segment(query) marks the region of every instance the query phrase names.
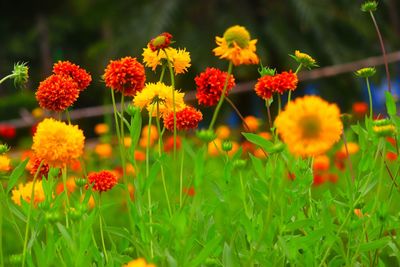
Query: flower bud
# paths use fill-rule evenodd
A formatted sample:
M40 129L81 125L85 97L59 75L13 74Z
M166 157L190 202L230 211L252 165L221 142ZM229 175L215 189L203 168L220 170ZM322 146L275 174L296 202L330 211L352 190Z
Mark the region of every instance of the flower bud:
M6 144L0 144L0 155L7 153L10 149L8 145Z
M375 1L368 1L364 2L361 6L361 10L364 12L370 12L370 11L372 12L377 10L378 3Z
M208 143L213 141L216 137L216 135L213 130L199 130L201 131L196 131L196 136L203 141Z
M14 85L17 86L19 85L20 86L24 85L28 80L29 76L28 71L28 66L26 66L26 63L21 63L17 62L19 63L14 64L14 68L12 72L14 81Z
M77 178L75 179L75 183L78 187L82 187L86 185L87 184L87 180L84 178Z
M131 104L129 104L126 108L126 112L131 116L135 116L139 111L140 113L140 108L135 106Z
M228 152L232 150L233 145L231 141L227 140L225 140L222 144L222 150L226 152Z
M373 76L376 72L376 69L373 67L366 67L368 68L363 68L356 71L355 74L357 77L366 78Z

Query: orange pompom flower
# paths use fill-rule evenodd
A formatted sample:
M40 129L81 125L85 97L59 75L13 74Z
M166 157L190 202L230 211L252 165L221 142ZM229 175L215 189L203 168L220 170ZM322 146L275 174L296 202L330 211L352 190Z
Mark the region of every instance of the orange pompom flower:
M201 112L192 107L188 106L183 109L177 112L176 113L176 128L179 130L187 130L194 129L198 127L198 123L202 120L203 117ZM164 125L168 130L173 131L174 127L174 116L173 112L171 112L165 116L164 117Z
M217 104L221 96L225 83L228 73L220 70L216 68L208 68L194 79L197 86L197 92L196 97L200 105L209 106L213 106ZM225 95L228 95L229 91L235 86L235 80L232 74L229 77Z
M78 85L79 92L84 90L88 87L92 80L92 78L90 74L85 70L74 64L69 61L59 61L53 65L53 73L59 75L63 75L71 77Z
M88 176L88 185L86 185L86 189L89 188L89 184L94 184L93 185L92 189L101 193L107 191L111 189L115 186L117 182L117 178L116 175L109 171L103 171L90 173Z
M293 91L297 88L298 80L297 75L290 70L289 73L285 71L279 74L272 75L266 75L260 78L255 86L255 90L258 96L266 100L271 98L274 93L278 93L282 94L289 90Z
M117 60L111 60L105 70L104 76L103 76L107 87L109 87L117 91L122 92L126 96L134 96L144 88L146 78L145 73L144 66L140 63L134 58L128 56Z
M64 75L59 75L55 74L48 77L48 78L41 82L36 93L36 99L38 100L40 107L50 110L59 112L63 111L72 105L77 99L79 95L79 90L78 85L71 77Z

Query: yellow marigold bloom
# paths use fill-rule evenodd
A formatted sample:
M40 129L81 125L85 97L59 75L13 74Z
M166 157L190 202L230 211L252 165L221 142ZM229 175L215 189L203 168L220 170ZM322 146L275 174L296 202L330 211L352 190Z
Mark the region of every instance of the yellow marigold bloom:
M317 67L316 60L314 59L309 55L305 53L303 53L298 50L296 50L294 56L292 56L296 61L297 63L301 64L305 67L308 68Z
M98 144L95 146L95 150L94 150L97 155L101 158L110 158L112 155L112 148L110 144L106 143L102 144Z
M157 267L153 264L148 264L145 259L141 258L135 260L133 260L128 263L122 266L125 267Z
M30 203L32 190L33 186L33 182L31 181L24 184L19 184L18 187L17 187L12 190L12 194L11 198L14 203L20 206L21 206L21 198L27 202L28 203ZM43 189L42 185L42 181L38 181L35 183L34 194L34 203L32 203L36 206L39 203L45 200L44 190Z
M249 33L245 27L240 26L236 25L231 27L227 29L222 37L216 37L216 42L218 46L213 51L215 55L228 60L232 62L235 66L245 64L258 64L259 59L255 52L256 52L256 45L257 41L256 39L252 40Z
M104 123L100 123L95 126L94 131L97 135L101 135L105 134L109 132L109 126L106 124Z
M230 135L230 128L228 126L222 125L220 126L216 129L216 133L217 137L218 138L222 140L228 139L228 138Z
M0 155L0 171L9 171L11 169L10 162L10 158L8 156L4 155Z
M246 124L249 128L248 130L252 132L253 132L257 131L260 125L260 123L259 119L253 116L248 116L244 118L244 120Z
M191 63L190 53L184 49L175 49L170 47L165 49L162 51L152 51L149 46L143 49L143 53L142 54L144 63L146 67L150 67L154 71L156 70L157 66L161 66L163 63L167 64L167 55L173 67L176 74L181 74L187 72L187 69L191 66L190 61Z
M340 111L336 104L331 104L316 96L306 96L297 99L289 103L285 108L285 110L278 115L275 121L275 126L283 141L287 144L290 151L297 156L314 156L322 154L331 148L333 144L339 140L343 127L340 117Z
M50 118L44 120L38 124L37 130L33 138L33 142L32 149L38 157L50 165L57 167L62 167L66 164L72 163L75 159L77 159L83 154L84 142L85 138L82 131L76 126L72 125L68 125L62 122Z
M356 154L359 150L359 145L356 143L352 142L348 142L347 145L347 147L349 155L351 155ZM344 144L343 144L341 148L340 147L340 152L343 153L345 154L343 155L347 155L346 150L346 148Z
M131 138L129 137L125 137L124 136L123 141L125 147L130 147L132 142Z
M136 94L133 100L133 105L142 109L146 107L150 114L152 111L152 116L157 116L157 105L161 116L167 114L173 110L173 100L172 91L174 90L172 86L168 86L161 82L155 83L147 83L144 89ZM176 112L182 110L185 106L183 98L185 94L175 90L175 108Z

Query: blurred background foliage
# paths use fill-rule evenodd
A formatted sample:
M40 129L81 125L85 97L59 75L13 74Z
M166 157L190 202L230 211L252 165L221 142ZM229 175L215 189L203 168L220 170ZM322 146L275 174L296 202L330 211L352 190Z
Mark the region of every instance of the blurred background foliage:
M178 87L185 91L195 90L195 86L193 78L208 66L214 66L226 69L228 63L213 56L212 50L215 46L215 35L221 36L227 27L237 24L247 27L253 37L258 39L257 51L264 65L273 67L280 71L296 67L289 55L297 49L310 54L316 59L321 67L357 60L372 56L380 55L379 43L369 15L360 11L361 1L335 0L207 0L197 1L175 0L116 0L112 1L100 0L42 1L18 1L18 7L15 1L1 1L0 31L2 38L0 45L0 76L3 77L11 72L13 63L19 61L29 62L30 70L30 81L25 89L15 89L11 81L2 84L0 88L0 121L19 117L21 108L29 111L38 106L33 96L40 81L50 75L53 62L60 60L69 60L85 68L92 74L93 82L76 103L74 108L98 105L108 101L109 93L101 79L105 67L110 60L129 55L142 59L142 50L151 38L164 31L172 33L176 42L174 47L185 47L191 53L192 65L188 74L178 76ZM339 103L344 111L348 109L353 101L364 100L362 84L351 73L302 83L299 90L295 95L300 95L306 92L317 93L328 99ZM398 50L400 42L400 3L396 0L380 0L376 17L381 28L388 52ZM237 82L258 79L257 66L243 66L233 69ZM259 111L249 108L254 101L259 101L252 93L234 98L245 115ZM372 81L379 85L384 78L384 67L379 65L378 73ZM391 64L392 77L397 77L399 65ZM154 81L159 76L148 69L148 81Z

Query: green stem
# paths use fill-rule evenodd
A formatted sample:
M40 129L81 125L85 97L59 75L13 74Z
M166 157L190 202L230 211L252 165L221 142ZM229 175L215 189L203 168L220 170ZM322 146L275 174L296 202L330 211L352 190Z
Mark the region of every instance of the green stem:
M175 93L175 85L174 72L172 68L172 64L167 52L165 51L167 50L163 50L165 54L167 59L170 76L172 91L173 109L174 122L173 135L174 143L174 147L173 151L174 159L176 159L176 147L177 133L177 129L176 125L177 123L176 112Z
M161 82L162 82L164 77L165 71L166 69L164 64L163 63L162 68L161 74L159 80Z
M68 109L69 108L65 109L66 117L69 124L71 124L71 119Z
M180 176L180 190L179 197L180 203L179 201L180 205L180 208L182 208L183 200L183 171L184 155L184 149L181 149L181 153L182 153L181 157L181 161Z
M2 243L3 235L3 210L2 203L0 203L0 266L4 266L3 251L3 241ZM0 184L1 188L2 186L2 184ZM3 194L2 197L3 199Z
M26 266L25 265L26 256L28 239L30 222L31 220L32 209L34 204L34 193L36 181L41 168L43 164L43 160L42 160L39 165L38 169L37 169L33 179L32 189L31 192L30 203L27 217L27 221L25 231L24 243L22 257L22 267Z
M148 178L150 169L149 164L150 145L151 127L153 113L154 109L154 105L151 106L151 111L149 112L148 131L147 139L146 154L146 178ZM152 208L152 203L150 186L149 186L147 191L148 201L149 216L150 232L151 236L150 243L150 253L152 258L154 257L153 240L152 241L153 233L153 229Z
M68 193L67 184L67 169L66 164L63 168L62 172L62 176L64 191L65 196L66 200L66 213L65 211L66 219L66 228L70 227L69 226L69 220L68 215L70 206Z
M158 146L159 144L159 156L161 160L162 152L162 137L160 133L161 133L160 121L159 102L157 102L157 113L156 120L157 128L159 135ZM168 191L167 191L165 178L163 165L161 162L161 174L164 191L167 203L168 209L170 216L172 216L172 211L169 198Z
M370 85L368 77L366 77L366 81L367 87L369 98L369 103L370 117L371 121L373 118L373 109L372 96L371 92Z
M107 265L108 261L107 250L106 250L104 237L103 228L102 210L101 203L101 194L100 192L99 201L99 218L100 232L102 244L103 251L106 263Z
M277 94L278 104L278 114L280 114L281 110L281 98L280 94Z
M225 98L226 90L227 90L228 82L230 78L232 71L233 65L231 61L229 63L228 70L223 89L220 99L214 111L213 116L211 122L209 126L209 130L212 130L215 123L220 109Z
M10 74L6 76L0 80L0 84L1 84L6 80L15 76L17 75L14 73L12 74Z

